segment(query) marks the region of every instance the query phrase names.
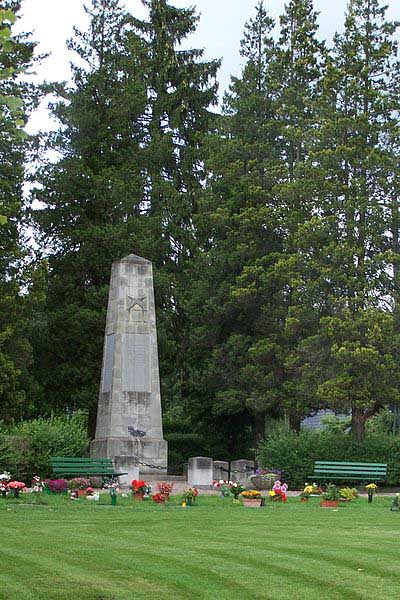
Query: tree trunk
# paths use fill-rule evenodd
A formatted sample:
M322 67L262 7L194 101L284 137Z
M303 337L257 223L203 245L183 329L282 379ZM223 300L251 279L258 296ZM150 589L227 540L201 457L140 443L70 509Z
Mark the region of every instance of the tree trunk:
M89 408L88 415L88 423L87 427L88 431L88 436L90 440L94 440L96 431L97 409L97 402L96 404L92 404Z
M260 441L265 438L266 412L256 412L254 418L254 441L255 447L258 447Z
M289 426L294 432L299 433L301 428L301 417L296 413L289 413Z
M353 441L357 443L361 443L363 441L365 433L365 416L363 410L357 407L352 407L352 419L351 423L352 431Z

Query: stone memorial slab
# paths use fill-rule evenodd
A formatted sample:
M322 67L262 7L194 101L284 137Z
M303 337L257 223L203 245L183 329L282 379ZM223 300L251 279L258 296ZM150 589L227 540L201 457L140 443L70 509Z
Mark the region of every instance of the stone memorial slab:
M188 482L190 486L198 487L199 486L212 486L213 482L213 459L208 457L194 457L189 459L188 464Z
M229 463L226 461L213 461L213 478L215 481L224 480L228 480L229 478Z
M249 483L249 479L250 475L254 474L255 465L254 461L245 460L241 459L242 460L231 461L231 479L240 483L247 486Z

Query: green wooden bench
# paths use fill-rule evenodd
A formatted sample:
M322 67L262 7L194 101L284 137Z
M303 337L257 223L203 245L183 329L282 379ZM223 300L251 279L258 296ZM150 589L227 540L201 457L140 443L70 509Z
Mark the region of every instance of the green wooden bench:
M386 479L387 471L387 463L381 463L346 462L326 461L315 461L313 479L317 480L330 481L336 480L345 481L363 481L376 482Z
M51 462L52 468L55 476L60 477L76 477L85 476L102 477L104 480L109 479L128 474L115 472L112 459L110 458L85 458L63 457L52 457Z

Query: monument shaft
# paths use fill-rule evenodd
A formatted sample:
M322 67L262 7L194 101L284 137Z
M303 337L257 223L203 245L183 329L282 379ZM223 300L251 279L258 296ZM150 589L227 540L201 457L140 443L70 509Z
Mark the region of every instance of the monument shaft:
M96 436L91 445L91 455L95 457L109 457L114 459L116 468L129 472L128 478L137 474L137 460L151 465L167 467L167 445L163 438L157 340L152 264L147 260L132 254L114 263L112 267L107 315L101 380L97 415ZM153 472L166 473L139 464L140 472L147 473Z

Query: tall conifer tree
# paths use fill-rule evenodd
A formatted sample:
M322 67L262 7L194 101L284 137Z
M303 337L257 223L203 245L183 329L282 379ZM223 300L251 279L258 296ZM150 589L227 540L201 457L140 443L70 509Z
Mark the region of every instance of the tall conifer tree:
M87 32L76 31L68 47L78 54L78 66L73 66L73 83L69 88L58 90L63 99L54 106L54 114L60 123L60 128L54 135L51 147L60 157L59 161L47 160L38 173L39 186L34 195L42 204L35 215L49 267L47 309L47 349L41 348L42 379L50 410L80 407L90 409L93 428L101 364L101 358L110 269L113 261L132 252L142 253L142 190L145 184L140 159L143 138L140 122L147 100L143 74L139 68L141 43L137 36L127 35L129 28L126 15L120 7L118 0L93 0L86 10L91 21Z
M197 261L191 308L193 323L192 337L193 363L192 410L201 423L218 422L218 436L225 432L226 450L231 456L241 451L251 443L246 435L246 429L257 437L264 434L266 415L278 411L279 370L276 355L279 317L278 295L270 277L276 253L281 251L281 240L276 221L276 208L272 191L279 177L278 123L276 119L270 65L274 52L274 44L271 34L273 24L261 1L256 8L256 15L246 26L240 50L246 61L241 78L233 78L231 88L224 101L224 114L219 122L217 135L209 139L212 156L208 164L210 176L202 207L203 211L199 224L204 249ZM255 273L262 278L262 287L254 285Z
M291 364L321 404L346 412L351 410L353 431L356 441L362 438L366 419L387 402L399 400L399 385L395 355L398 340L391 311L385 309L391 294L390 265L392 254L387 233L390 228L388 208L390 197L387 168L394 149L388 145L393 129L393 106L390 89L390 76L396 53L393 35L397 26L385 20L385 10L377 0L350 0L344 34L335 37L335 48L323 81L319 103L318 128L314 132L309 160L304 169L306 178L312 185L313 213L297 232L299 297L304 311L319 316L319 324L314 336L300 343Z

